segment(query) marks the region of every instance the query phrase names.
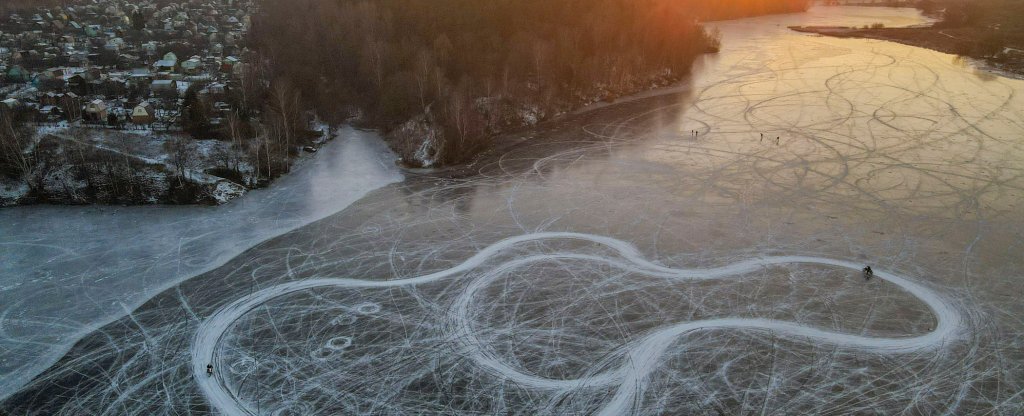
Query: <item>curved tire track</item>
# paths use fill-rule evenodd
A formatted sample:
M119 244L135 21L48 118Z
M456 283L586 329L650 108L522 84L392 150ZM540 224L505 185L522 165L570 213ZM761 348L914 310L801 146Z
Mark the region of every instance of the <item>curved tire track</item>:
M963 320L958 310L942 295L906 277L880 270L875 272L876 277L897 285L926 304L935 316L937 322L933 331L923 335L907 337L872 337L832 331L786 321L755 318L719 318L680 323L661 328L621 347L626 358L621 366L583 378L565 380L544 378L513 367L481 347L467 318L476 294L501 275L530 263L555 259L573 259L602 262L628 270L668 279L689 280L712 280L741 275L767 266L786 264L818 264L860 270L860 265L849 261L807 256L774 256L752 259L720 267L703 269L675 269L656 264L646 259L629 243L609 237L567 232L548 232L523 235L503 240L487 247L455 267L422 276L402 280L380 281L340 278L311 279L280 284L241 298L219 309L199 326L191 347L193 377L213 408L226 415L253 415L239 399L230 393L219 377L206 375L206 364L216 362L216 349L222 337L237 320L264 303L279 297L305 290L330 287L353 288L384 288L421 285L469 272L501 252L521 243L546 240L577 240L599 244L616 251L622 260L575 253L540 254L508 261L475 278L455 300L449 318L454 335L463 342L463 348L476 363L493 374L532 388L565 392L581 388L618 386L617 392L601 410L603 416L628 413L645 386L647 376L655 370L661 358L678 338L692 331L720 329L770 331L777 335L812 343L828 344L889 354L895 354L937 349L960 336L963 330Z

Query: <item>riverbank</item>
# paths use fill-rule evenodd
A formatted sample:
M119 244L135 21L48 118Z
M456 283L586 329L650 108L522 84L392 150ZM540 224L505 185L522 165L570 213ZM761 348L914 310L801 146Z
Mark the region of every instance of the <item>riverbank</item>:
M689 75L689 71L682 73L665 69L639 77L631 77L616 85L599 83L573 93L571 99L553 100L535 100L511 96L482 97L475 100L473 108L476 117L484 123L479 141L482 145L456 163L447 163L444 159L445 147L451 138L446 136L444 126L437 121L440 116L430 112L418 116L404 123L385 136L387 142L399 157L399 163L408 168L454 168L468 163L495 148L503 148L506 144L499 139L506 135L514 135L548 122L554 121L565 115L581 111L599 104L612 105L619 99L665 88L678 83ZM717 52L717 48L707 53Z
M31 161L26 173L17 178L0 176L0 207L26 205L223 205L253 190L267 187L292 170L294 164L302 163L333 137L331 127L319 122L306 133L311 137L307 145L295 148L286 166L267 179L267 171L256 172L253 151L237 143L216 139L196 140L181 132L157 132L150 130L119 130L96 128L75 123L60 123L55 125L25 127L26 134L31 136L24 151Z
M1016 78L1024 78L1024 34L1013 26L999 19L992 18L988 20L970 24L956 25L941 21L928 25L905 27L886 27L879 23L860 27L850 26L790 26L789 29L799 32L841 38L855 38L884 40L974 59L984 63L987 68Z

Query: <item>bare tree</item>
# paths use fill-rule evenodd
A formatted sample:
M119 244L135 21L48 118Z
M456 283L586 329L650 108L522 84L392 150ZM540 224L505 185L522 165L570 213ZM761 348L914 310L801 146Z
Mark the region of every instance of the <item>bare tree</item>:
M372 75L376 87L379 91L383 87L385 71L384 62L384 50L387 45L383 42L371 37L367 39L366 43L362 52L362 61Z
M448 124L454 131L457 141L455 148L454 158L460 159L474 152L477 148L483 132L482 125L483 121L481 115L474 109L472 100L473 94L468 80L463 80L459 87L454 90L448 98L446 113Z
M189 139L180 136L176 136L165 142L165 150L167 151L171 164L174 166L179 183L183 183L185 179L189 177L189 172L197 166L198 158L198 152Z
M295 136L299 129L301 114L299 95L286 80L281 80L273 85L270 104L274 117L270 118L274 125L276 144L282 152L285 159L289 158L289 152L295 141Z
M218 153L218 158L225 169L232 170L236 175L240 175L240 166L242 161L243 147L243 125L244 123L236 111L232 111L226 118L226 136L230 138L231 144L227 148L221 149Z
M414 73L417 86L421 110L425 112L427 108L427 96L429 92L432 74L435 67L433 57L429 51L424 50L419 53Z
M26 148L29 142L27 133L8 111L0 111L0 174L5 174L14 177L20 177L28 173L35 164L35 158L32 152L28 152Z

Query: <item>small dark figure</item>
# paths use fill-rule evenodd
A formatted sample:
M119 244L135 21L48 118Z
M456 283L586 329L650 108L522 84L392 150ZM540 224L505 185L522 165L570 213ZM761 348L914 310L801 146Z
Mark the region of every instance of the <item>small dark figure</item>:
M208 376L212 376L213 374L213 366L212 364L208 364L207 367L206 366Z
M776 142L777 145L781 144L780 143L780 137L777 137Z
M870 266L866 266L863 270L864 276L865 276L865 280L870 280L873 276L874 274L872 269Z

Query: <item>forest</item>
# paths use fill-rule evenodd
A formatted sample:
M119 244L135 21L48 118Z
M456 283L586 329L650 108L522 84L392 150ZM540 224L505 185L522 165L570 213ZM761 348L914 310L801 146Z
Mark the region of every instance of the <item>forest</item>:
M608 100L682 78L699 55L717 50L720 38L702 26L701 21L806 10L806 0L729 0L714 2L681 0L264 0L253 22L249 43L266 67L266 77L271 85L286 85L301 97L302 106L331 121L341 121L358 114L360 123L385 131L398 154L410 165L462 163L491 144L489 139L503 130L525 126L600 99Z

